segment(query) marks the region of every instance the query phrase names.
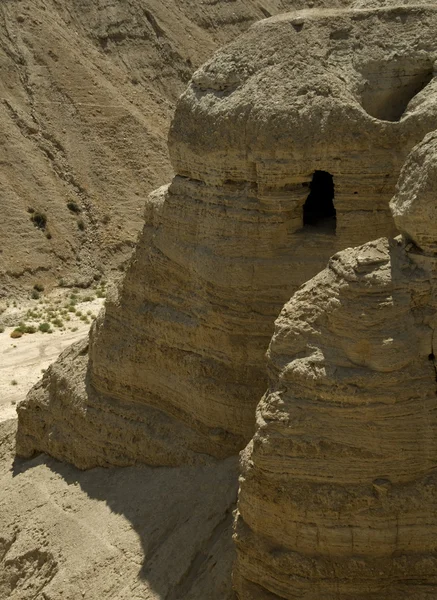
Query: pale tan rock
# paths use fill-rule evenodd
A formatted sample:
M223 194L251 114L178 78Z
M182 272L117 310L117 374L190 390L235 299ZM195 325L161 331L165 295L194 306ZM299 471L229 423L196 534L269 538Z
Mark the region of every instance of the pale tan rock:
M400 237L393 240L381 239L334 255L325 269L295 293L278 318L268 353L269 389L257 408L257 432L242 455L239 504L235 538L239 552L233 579L240 599L370 600L429 599L437 596L437 554L435 540L437 532L437 443L435 337L437 318L437 258ZM435 240L435 223L427 218L436 208L437 199L424 182L432 182L437 164L437 134L433 134L413 150L401 175L399 189L392 203L398 222L419 241Z
M140 461L155 465L203 462L206 457L222 458L239 452L254 434L255 407L266 386L264 357L279 309L296 289L325 266L327 258L339 249L395 232L388 206L402 164L409 149L436 125L437 99L433 67L436 56L437 9L416 7L400 13L397 9L308 11L278 16L258 23L199 70L179 102L170 133L170 151L176 175L169 187L158 189L146 206L146 225L125 279L92 330L88 361L81 348L64 355L19 408L18 453L27 456L43 450L85 468L103 464L129 464ZM318 215L304 208L314 172L324 181L323 195L326 211Z
M412 240L420 249L427 253L436 254L437 250L437 164L435 158L437 151L437 143L435 134L429 134L414 154L414 160L410 160L402 172L399 184L399 191L391 203L391 208L397 228L408 238Z

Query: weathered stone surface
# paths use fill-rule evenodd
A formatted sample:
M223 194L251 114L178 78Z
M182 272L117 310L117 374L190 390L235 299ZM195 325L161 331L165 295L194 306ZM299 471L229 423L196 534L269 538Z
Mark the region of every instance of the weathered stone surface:
M435 125L437 98L433 67L436 56L437 9L415 8L350 11L316 10L279 16L260 22L199 70L178 104L170 135L170 151L176 175L169 187L160 189L146 205L147 222L128 272L116 296L109 300L90 337L90 360L74 351L62 358L19 409L18 453L25 455L42 450L85 467L101 464L128 464L138 461L154 464L196 463L208 456L220 458L237 453L253 435L255 407L266 386L264 356L278 311L300 284L317 273L335 251L395 231L388 207L405 154ZM313 200L318 176L322 179L320 215L306 204L314 174ZM336 212L324 211L328 202Z
M408 238L412 240L424 252L436 254L437 250L437 164L435 158L437 154L437 144L435 134L429 134L424 141L416 150L413 157L403 170L399 185L401 189L391 203L391 208L397 228Z
M426 240L424 252L400 237L390 241L385 238L333 255L326 269L302 287L285 306L275 324L275 332L268 352L270 385L257 410L257 433L242 455L239 503L236 531L238 558L234 580L240 600L256 599L355 600L359 599L435 599L437 592L437 478L437 444L435 338L437 319L437 256L435 223L417 216L426 202L429 211L436 211L436 196L431 197L426 182L433 180L437 162L437 134L432 134L414 150L401 174L399 192L392 203L398 222L419 241Z

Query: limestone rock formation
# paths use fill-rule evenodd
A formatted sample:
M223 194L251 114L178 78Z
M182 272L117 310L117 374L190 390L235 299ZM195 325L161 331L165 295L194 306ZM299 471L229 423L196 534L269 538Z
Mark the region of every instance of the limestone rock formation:
M398 192L392 204L396 224L409 238L381 239L335 254L326 268L297 292L279 315L268 353L269 389L257 408L257 433L242 455L239 502L235 536L238 550L234 581L240 600L260 599L350 600L367 599L397 600L403 598L422 600L437 597L437 477L437 419L435 341L437 318L437 232L432 217L437 209L437 133L433 133L412 152L401 175Z
M340 249L395 231L388 206L402 164L409 150L435 126L437 102L434 62L437 57L437 8L414 7L401 9L313 11L283 15L258 23L199 70L178 103L170 134L170 152L176 175L171 184L153 194L146 207L146 225L125 279L92 330L89 347L79 346L63 355L19 408L18 454L27 456L41 450L84 467L141 462L157 465L192 463L236 454L253 436L255 407L266 386L264 357L278 312L294 291L324 266L328 257Z
M2 209L0 228L0 297L34 286L35 278L43 278L47 284L57 283L59 279L86 284L104 266L106 270L126 262L142 226L142 206L150 191L169 180L172 174L166 143L168 128L174 105L193 73L219 46L232 40L255 21L291 8L308 6L307 0L234 0L230 2L187 0L9 0L0 4L0 202ZM348 0L315 0L314 5L340 5ZM34 214L42 214L46 220L31 221Z

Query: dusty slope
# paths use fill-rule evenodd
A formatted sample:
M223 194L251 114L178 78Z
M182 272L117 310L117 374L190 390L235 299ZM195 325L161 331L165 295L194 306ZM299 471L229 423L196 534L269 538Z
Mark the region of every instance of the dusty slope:
M227 600L232 598L230 573L233 554L231 539L232 510L236 497L236 465L234 460L205 468L167 469L132 468L107 470L98 469L84 473L42 456L32 461L12 465L14 421L0 424L0 600L60 599L173 600Z
M304 0L238 0L234 2L158 0L95 1L14 0L0 4L0 203L3 217L0 226L0 296L10 292L16 287L27 287L36 271L50 282L62 278L86 282L105 265L117 265L124 261L141 225L144 200L150 190L169 179L171 174L165 140L174 103L192 73L217 47L247 28L252 22L291 7L308 5ZM30 219L40 211L48 220L43 228L35 227ZM344 0L331 0L329 4L342 4Z

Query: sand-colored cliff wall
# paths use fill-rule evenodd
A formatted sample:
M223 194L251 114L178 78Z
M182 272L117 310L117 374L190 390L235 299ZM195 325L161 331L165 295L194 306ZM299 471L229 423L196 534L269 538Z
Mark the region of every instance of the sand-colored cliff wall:
M0 228L0 298L31 289L36 280L43 280L48 288L62 278L68 283L86 285L103 270L124 266L142 226L143 205L150 191L169 180L173 173L168 156L166 138L175 103L193 73L219 46L232 40L256 21L283 11L308 6L307 0L234 0L230 2L187 0L9 0L0 4L0 202L2 209ZM43 228L34 226L29 209L44 214L47 220ZM308 0L315 6L348 4L350 0Z
M436 484L437 446L435 338L437 319L437 233L435 225L437 170L437 134L432 134L413 151L402 173L398 192L392 204L395 221L406 237L393 240L382 239L333 255L326 269L302 287L285 306L275 324L275 332L268 351L270 386L257 410L257 433L242 455L239 506L236 529L238 560L233 577L240 600L267 599L343 600L407 598L417 600L434 598L437 592L436 512L437 504Z
M284 303L303 282L317 273L335 251L395 231L388 207L405 154L435 125L437 102L434 63L436 59L437 9L418 7L354 11L311 11L282 15L258 23L199 70L178 103L170 134L170 154L177 174L170 185L154 193L146 206L146 225L126 277L92 330L89 349L68 352L51 370L19 409L18 452L26 456L40 449L85 467L101 464L127 464L140 460L150 464L176 464L203 461L205 456L220 458L239 452L253 435L256 405L266 386L264 355L273 331L273 322ZM334 198L327 198L327 184L319 193L319 201L333 201L336 215L304 223L305 208L315 172L332 178Z

